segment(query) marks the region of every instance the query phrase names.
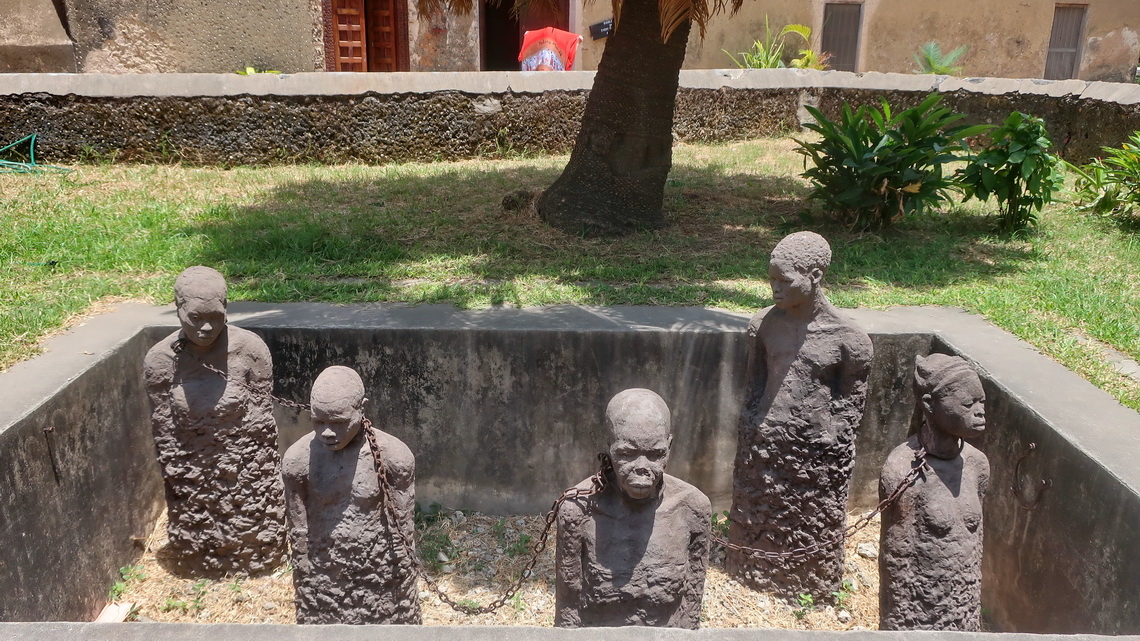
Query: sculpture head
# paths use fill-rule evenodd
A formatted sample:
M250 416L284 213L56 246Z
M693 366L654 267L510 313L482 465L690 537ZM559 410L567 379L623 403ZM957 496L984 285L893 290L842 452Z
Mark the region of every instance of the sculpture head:
M670 410L662 398L650 390L637 388L623 391L612 398L606 409L606 423L609 443L608 454L612 463L618 488L624 494L635 501L656 498L662 483L672 438Z
M183 333L192 344L201 347L210 347L225 329L226 323L227 289L224 277L214 269L202 266L193 266L183 271L176 279L174 287L177 312Z
M914 383L917 407L925 424L932 429L957 438L974 438L985 431L985 396L979 376L964 358L936 353L926 357L918 356L916 360Z
M777 308L789 310L812 304L816 298L824 276L830 264L832 254L830 246L822 236L813 232L804 231L791 234L782 239L772 251L769 268L769 279L773 294L774 303Z
M335 451L343 449L360 433L364 423L364 415L363 408L366 401L363 384L360 376L355 370L342 366L331 366L322 371L314 383L310 394L311 416L311 425L316 437L329 449Z

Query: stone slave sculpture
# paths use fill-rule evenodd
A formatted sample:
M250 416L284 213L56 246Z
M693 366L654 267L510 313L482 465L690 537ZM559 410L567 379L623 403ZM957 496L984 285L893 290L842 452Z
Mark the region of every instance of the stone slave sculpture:
M349 367L333 366L323 371L313 384L310 403L313 430L287 449L283 464L291 542L297 623L306 624L419 624L421 620L414 555L415 459L404 442L367 424L363 410L366 400L360 375ZM380 485L374 455L365 430L373 434L391 494L385 496Z
M187 268L175 281L175 300L180 329L157 343L144 358L144 379L152 405L152 430L164 483L168 517L166 553L179 573L197 576L219 576L236 572L254 574L271 570L283 562L285 554L285 512L278 451L278 434L268 394L272 387L272 363L266 344L252 332L227 325L227 290L223 275L212 269L200 266ZM224 377L206 367L224 372Z
M630 389L617 394L607 406L608 455L613 467L606 471L607 486L601 493L565 501L560 508L557 521L555 626L566 627L640 625L694 629L698 628L709 550L711 508L709 499L696 488L664 472L672 439L670 410L660 396L646 389ZM589 479L576 486L584 490L592 487Z
M813 232L798 232L781 239L771 254L769 276L775 307L757 314L750 323L746 399L739 423L733 482L733 502L729 518L731 543L769 551L791 551L839 534L845 526L850 480L854 461L855 431L862 417L873 348L869 336L831 305L822 292L822 282L832 256L827 241ZM770 561L729 549L725 569L745 585L791 598L808 593L819 599L840 589L845 558L842 545L832 545L804 559L783 558Z
M985 430L984 393L978 375L962 358L940 354L917 358L914 376L916 408L909 439L890 453L880 476L880 495L885 498L906 477L916 463L916 453L924 448L928 467L882 516L880 567L880 628L886 630L942 630L979 631L981 610L982 504L989 480L989 464L985 455L962 439L976 437Z

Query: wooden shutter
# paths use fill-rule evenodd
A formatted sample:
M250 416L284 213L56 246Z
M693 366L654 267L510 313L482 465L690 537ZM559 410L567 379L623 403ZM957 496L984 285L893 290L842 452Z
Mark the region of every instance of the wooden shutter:
M389 72L399 70L396 45L398 32L396 18L396 5L395 0L369 0L367 28L368 44L368 71L385 71Z
M830 55L827 63L831 69L853 72L857 70L857 58L861 25L862 4L846 3L826 3L821 40L821 51Z
M1044 74L1044 79L1063 79L1076 78L1079 70L1082 37L1088 5L1066 5L1058 4L1055 8L1054 18Z
M333 5L335 36L335 55L336 71L367 71L366 46L366 35L364 15L364 0L333 0Z

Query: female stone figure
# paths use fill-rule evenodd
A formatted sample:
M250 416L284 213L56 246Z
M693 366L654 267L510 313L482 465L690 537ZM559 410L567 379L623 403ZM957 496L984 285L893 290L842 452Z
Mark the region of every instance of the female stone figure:
M880 477L880 498L893 491L911 470L919 450L926 450L925 462L928 467L882 516L880 568L880 630L979 630L981 605L982 503L989 480L989 465L986 456L963 439L979 436L985 429L984 394L979 377L963 358L941 354L916 358L914 381L916 407L909 439L890 452Z
M235 572L254 574L272 569L283 563L285 552L284 500L278 449L278 435L268 395L273 384L270 353L262 340L250 331L226 325L227 290L223 276L211 268L196 266L183 271L175 281L175 302L181 328L155 345L144 359L144 378L152 405L152 429L164 483L169 522L167 552L179 572L196 576L219 576ZM225 372L224 377L206 366Z

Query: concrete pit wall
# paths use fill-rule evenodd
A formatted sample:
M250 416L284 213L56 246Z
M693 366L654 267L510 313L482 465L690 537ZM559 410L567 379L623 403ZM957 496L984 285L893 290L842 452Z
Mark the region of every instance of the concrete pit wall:
M232 321L262 334L274 355L277 394L303 402L317 371L330 364L353 364L365 377L371 419L407 442L417 456L419 501L490 512L543 512L561 489L591 474L602 442L601 417L607 398L625 387L646 386L661 392L674 411L674 450L669 470L710 494L717 509L727 508L746 353L745 315L713 310L662 308L557 308L459 311L447 306L362 306L233 304ZM961 353L976 361L987 389L989 429L977 445L989 455L994 474L986 507L985 610L996 629L1021 632L1139 633L1140 529L1140 416L1000 330L962 312L934 308L900 308L888 312L850 311L871 335L876 347L869 404L859 435L853 507L874 505L878 470L888 451L904 439L913 403L910 379L913 356L934 350ZM0 618L14 620L90 619L119 568L138 556L129 537L147 534L161 497L138 372L145 349L174 326L173 310L126 305L49 344L49 354L0 374L0 384L28 406L16 415L0 415L0 475L14 491L0 496L0 558L7 582L0 598ZM56 462L66 481L57 487L41 429L50 423L62 434L85 435L83 448L66 441ZM305 415L278 407L284 448L308 429ZM1024 495L1013 494L1016 461L1032 441L1038 445L1019 470ZM1024 507L1041 477L1053 483L1033 509ZM35 373L51 372L63 384L35 387ZM117 327L118 340L106 339L107 327ZM39 407L29 400L55 393Z
M39 156L48 164L101 159L136 162L175 162L228 165L297 162L388 162L448 160L498 154L505 149L526 153L568 152L573 146L594 72L473 72L372 74L304 73L285 75L185 74L97 75L0 74L0 142L38 132ZM1118 145L1140 128L1140 85L1072 80L1052 81L775 69L771 70L683 70L674 124L675 139L688 142L719 142L789 134L810 117L802 106L817 105L834 118L844 102L877 105L884 97L895 105L916 104L932 90L945 94L947 106L967 114L971 122L1001 123L1013 109L1044 117L1056 147L1073 163L1101 154L1101 147Z

